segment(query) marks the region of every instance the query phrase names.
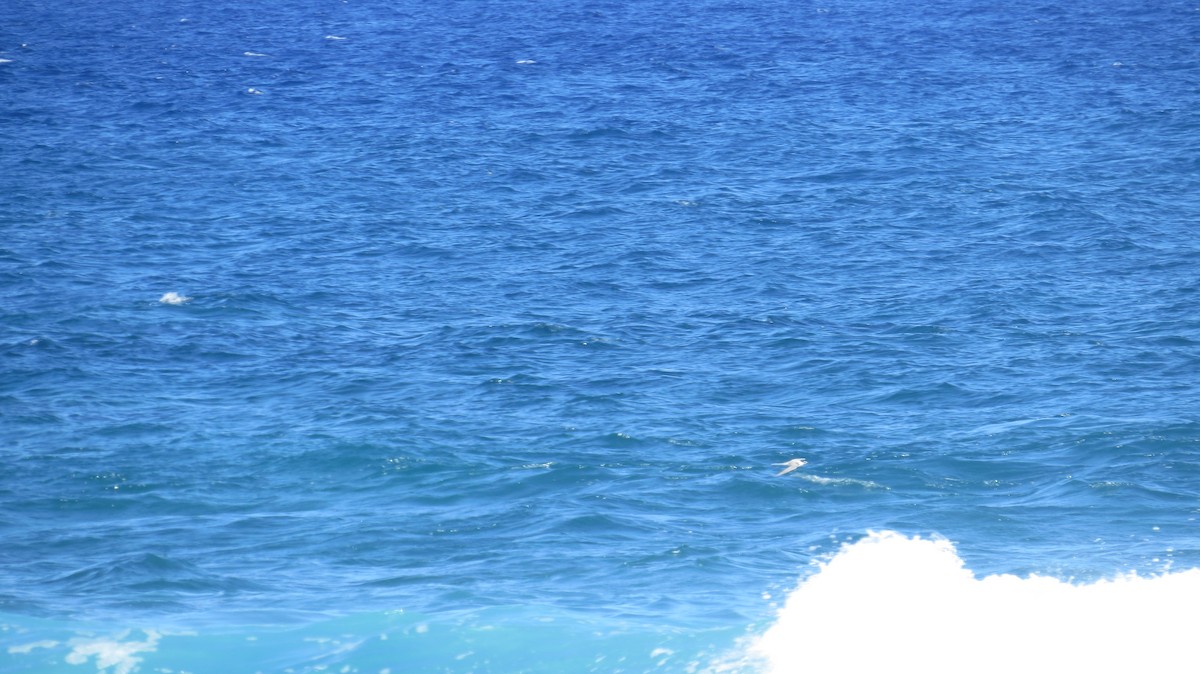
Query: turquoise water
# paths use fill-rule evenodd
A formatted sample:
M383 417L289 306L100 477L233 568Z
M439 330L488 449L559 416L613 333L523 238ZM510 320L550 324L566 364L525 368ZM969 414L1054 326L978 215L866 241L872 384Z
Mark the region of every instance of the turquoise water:
M0 23L0 612L0 666L19 672L837 671L837 660L796 662L828 639L812 630L893 602L919 627L952 613L996 644L1015 642L1002 631L1058 605L1060 622L1088 626L1096 607L1149 620L1195 600L1200 441L1200 245L1193 231L1200 212L1200 8L1184 3L773 2L625 3L312 1L297 3L23 4ZM963 567L984 587L968 609L933 598ZM1123 641L1171 666L1184 656L1133 630ZM1022 578L1019 605L997 605L986 577ZM1093 625L1070 637L1080 653L1120 639ZM852 620L861 643L881 643L890 626ZM1147 581L1102 601L1106 581L1132 573ZM1034 641L1016 639L1011 666L1028 668ZM1065 599L1030 575L1085 589ZM776 464L803 457L808 465L784 476ZM954 548L923 555L930 539Z

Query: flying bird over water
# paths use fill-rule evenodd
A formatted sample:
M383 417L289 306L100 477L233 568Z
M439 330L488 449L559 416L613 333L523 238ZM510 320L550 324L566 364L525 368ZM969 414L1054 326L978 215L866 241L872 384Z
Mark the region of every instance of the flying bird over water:
M776 475L781 476L791 472L807 464L806 458L795 458L783 463L776 463L771 465L782 466L786 467Z
M186 297L172 291L164 294L159 300L160 303L178 305L185 303L191 300L191 297Z

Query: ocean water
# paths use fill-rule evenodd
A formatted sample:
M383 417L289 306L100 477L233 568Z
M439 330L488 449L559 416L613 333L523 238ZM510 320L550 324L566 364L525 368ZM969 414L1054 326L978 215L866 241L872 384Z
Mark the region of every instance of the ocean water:
M1193 667L1200 557L1200 3L932 0L454 1L362 0L107 2L29 0L4 7L0 37L0 671L48 673L427 672L1130 672ZM808 465L777 476L793 457Z

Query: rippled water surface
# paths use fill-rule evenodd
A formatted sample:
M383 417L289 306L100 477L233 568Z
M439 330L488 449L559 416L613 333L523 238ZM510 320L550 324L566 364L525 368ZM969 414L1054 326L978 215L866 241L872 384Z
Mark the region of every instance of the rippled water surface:
M68 2L11 7L0 28L0 602L7 660L16 671L285 671L693 671L771 621L779 598L825 556L874 529L948 538L971 571L1092 580L1130 571L1148 574L1199 567L1200 423L1200 7L1194 3L762 2L385 2ZM774 465L798 456L809 465L782 477Z

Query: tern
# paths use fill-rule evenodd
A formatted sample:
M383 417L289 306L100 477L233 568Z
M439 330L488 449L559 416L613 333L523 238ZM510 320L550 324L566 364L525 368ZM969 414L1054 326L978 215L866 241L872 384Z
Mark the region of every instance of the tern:
M776 475L781 476L791 472L807 464L806 458L795 458L783 463L776 463L771 465L782 466L786 467Z
M159 300L160 303L178 305L185 303L191 300L191 297L186 297L172 291L164 294Z

